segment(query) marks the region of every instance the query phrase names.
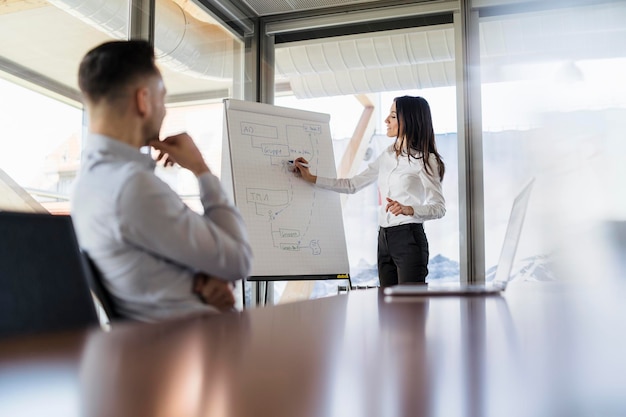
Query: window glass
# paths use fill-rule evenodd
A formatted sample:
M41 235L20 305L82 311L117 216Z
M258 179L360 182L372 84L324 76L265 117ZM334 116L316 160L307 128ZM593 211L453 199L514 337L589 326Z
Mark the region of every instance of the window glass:
M516 13L480 19L480 33L484 169L486 264L490 273L497 262L513 198L531 176L536 180L518 250L514 275L525 279L548 280L555 279L552 255L562 247L590 240L574 238L592 230L598 221L626 218L626 204L621 189L625 178L623 166L626 93L623 75L626 70L626 48L621 40L626 32L626 5L622 1L543 11L526 11L517 7ZM581 262L570 258L568 269ZM591 251L584 260L592 260Z
M69 190L76 173L80 159L80 137L82 114L81 110L5 80L0 79L0 133L5 151L0 153L0 167L12 180L29 193L48 210L57 213L66 213L69 208L68 203Z
M219 177L221 173L223 105L219 103L211 103L175 106L169 106L164 120L161 135L163 137L183 132L187 132L194 140L202 153L211 171ZM203 212L199 199L199 193L197 180L192 173L177 166L164 168L159 165L156 170L157 175L171 186L183 199L189 206L199 212Z
M155 10L155 34L154 38L156 55L168 92L168 102L173 103L188 103L194 101L218 100L227 97L233 97L234 83L240 81L238 75L241 71L234 62L241 62L242 42L202 8L192 1L182 0L157 0Z
M157 62L161 70L167 91L168 111L162 127L162 137L183 132L189 133L194 139L206 160L212 172L219 176L221 171L223 110L222 99L231 97L238 98L234 87L241 81L239 75L243 70L239 67L242 60L243 47L241 40L228 31L204 10L192 2L184 1L158 0L156 4L155 48L157 56ZM197 181L191 173L177 167L164 169L158 166L157 174L175 189L193 209L201 210Z
M79 164L81 146L82 114L77 83L77 72L80 59L89 49L104 41L123 38L126 32L128 3L124 1L111 2L95 11L89 7L99 2L55 1L19 1L3 4L0 12L0 138L10 152L0 153L0 166L11 179L27 191L47 209L56 213L69 212L68 193Z
M438 148L446 164L446 174L443 185L447 208L446 216L442 219L426 222L425 227L430 247L429 280L459 280L458 184L453 29L448 27L431 27L316 40L276 46L276 105L297 108L330 114L330 126L338 174L341 175L341 161L348 144L355 133L366 103L373 106L372 124L363 136L363 148L358 155L360 159L347 176L351 176L365 169L394 140L386 137L386 126L384 122L394 98L403 95L417 95L425 98L431 107ZM342 195L342 205L352 284L360 286L378 286L377 263L376 259L378 226L377 212L380 201L377 186L374 184L354 194ZM337 282L317 281L310 296L318 297L337 293ZM286 284L279 282L276 286L275 300L279 301Z
M124 0L103 3L99 1L54 0L31 2L11 2L2 6L0 13L0 76L1 118L0 133L3 138L16 138L11 152L0 155L1 168L15 181L52 212L69 212L69 189L78 169L82 142L82 108L77 83L77 71L80 60L88 50L105 41L128 38L128 2ZM188 131L194 136L214 172L220 173L222 115L221 98L238 96L233 85L241 82L236 62L242 63L242 43L194 2L159 0L156 5L155 51L168 91L169 112L162 130L166 134ZM195 207L199 205L196 181L184 173L158 172Z

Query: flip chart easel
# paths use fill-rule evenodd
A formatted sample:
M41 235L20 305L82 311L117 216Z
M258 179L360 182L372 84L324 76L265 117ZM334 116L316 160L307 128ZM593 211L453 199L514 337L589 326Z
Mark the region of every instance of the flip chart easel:
M223 149L230 155L222 161L222 183L232 186L233 200L245 220L254 254L253 269L248 281L268 281L341 279L350 281L349 268L340 198L337 193L320 189L296 177L290 169L289 161L301 156L310 162L312 172L320 176L335 177L336 171L329 125L330 116L325 114L227 98L224 102L225 119L224 140L229 145Z

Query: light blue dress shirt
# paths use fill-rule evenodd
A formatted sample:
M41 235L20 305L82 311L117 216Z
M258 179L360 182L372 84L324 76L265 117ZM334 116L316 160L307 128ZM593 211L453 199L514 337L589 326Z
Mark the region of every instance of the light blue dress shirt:
M90 134L85 147L81 169L73 189L71 213L80 246L90 254L103 275L104 284L111 294L118 310L124 316L143 321L156 321L203 311L217 311L202 302L192 291L193 274L199 271L230 281L242 279L250 273L252 256L245 225L237 209L228 200L217 177L210 173L204 173L198 177L201 202L205 212L201 215L191 210L169 186L154 174L155 163L151 157L124 143L106 136Z

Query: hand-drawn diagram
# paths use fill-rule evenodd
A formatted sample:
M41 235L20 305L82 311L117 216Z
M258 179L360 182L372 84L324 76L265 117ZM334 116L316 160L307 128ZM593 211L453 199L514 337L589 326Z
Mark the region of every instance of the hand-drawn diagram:
M301 156L309 162L311 174L332 178L337 176L328 114L231 99L225 101L225 143L228 147L228 156L222 166L222 181L232 187L232 197L245 222L254 257L250 278L291 279L347 279L350 270L343 223L343 216L339 194L313 185L296 176L291 162Z
M284 125L285 131L282 135L277 126L241 121L239 134L249 139L250 147L248 151L259 154L254 156L254 160L266 165L260 171L272 171L271 179L267 178L266 185L250 187L246 187L246 203L254 206L255 215L266 218L268 226L267 233L273 247L283 251L294 251L309 250L312 255L319 255L323 252L320 239L315 236L315 231L311 226L315 208L317 191L314 187L296 187L295 181L302 182L302 180L295 177L290 161L301 156L308 160L313 168L317 165L319 157L318 149L322 126L314 123L290 124Z

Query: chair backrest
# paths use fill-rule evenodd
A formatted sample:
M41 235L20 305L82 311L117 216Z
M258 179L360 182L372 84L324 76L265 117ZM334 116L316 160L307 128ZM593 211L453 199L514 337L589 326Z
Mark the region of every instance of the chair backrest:
M98 325L99 321L86 278L87 268L79 249L70 216L33 213L0 212L0 337L6 337L20 334L73 329Z
M115 310L113 301L108 291L104 286L101 272L95 264L93 260L87 252L83 250L82 255L85 261L88 266L89 272L87 276L87 282L93 294L99 302L108 318L110 322L119 321L125 319Z

